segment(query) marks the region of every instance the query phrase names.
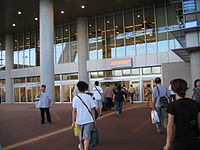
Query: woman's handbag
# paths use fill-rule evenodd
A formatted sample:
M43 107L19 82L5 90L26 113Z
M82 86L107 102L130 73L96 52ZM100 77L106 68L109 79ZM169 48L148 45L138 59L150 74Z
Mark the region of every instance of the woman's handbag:
M158 114L155 110L152 110L151 113L151 117L153 125L154 124L160 122L160 120Z
M78 125L76 121L75 123L74 130L74 135L78 137L79 135L78 129Z

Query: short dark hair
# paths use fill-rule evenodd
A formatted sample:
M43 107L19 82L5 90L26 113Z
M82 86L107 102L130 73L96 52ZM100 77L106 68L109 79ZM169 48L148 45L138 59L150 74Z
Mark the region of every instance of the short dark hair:
M95 86L98 86L99 85L99 81L95 81Z
M42 84L44 85L41 85L41 87L46 88L46 85Z
M199 80L200 82L200 79L196 79L194 82L194 87L196 88L198 86L196 85Z
M87 83L83 81L79 81L77 84L78 90L81 92L85 92L88 88L89 87Z
M109 87L109 84L106 84L107 87Z
M174 81L173 79L172 86L172 90L181 97L185 97L187 89L188 89L187 84L187 82L185 80L181 79L175 79Z
M116 89L116 90L121 91L122 88L120 84L119 84Z
M149 85L148 83L147 87L151 87L150 83Z
M161 79L162 78L159 77L155 78L155 83L159 84L160 82L161 84Z
M132 87L132 83L130 86Z

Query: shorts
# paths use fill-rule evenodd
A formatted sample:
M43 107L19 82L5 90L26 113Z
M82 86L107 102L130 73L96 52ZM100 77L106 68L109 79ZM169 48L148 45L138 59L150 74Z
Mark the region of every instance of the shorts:
M88 123L90 124L78 125L79 139L82 140L91 140L91 132L94 128L94 124L92 123Z
M102 108L103 106L102 102L103 104L103 101L101 100L97 100L95 101L96 105L96 108Z

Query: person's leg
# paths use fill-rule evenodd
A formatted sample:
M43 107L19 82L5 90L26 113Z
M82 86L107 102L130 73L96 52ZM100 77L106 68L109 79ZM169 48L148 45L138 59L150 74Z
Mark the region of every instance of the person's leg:
M118 101L114 102L116 103L116 113L118 116L119 112L119 102Z
M50 113L49 108L46 108L47 121L49 123L53 122L51 121L51 117Z
M109 110L113 109L112 108L112 98L109 98Z
M45 111L44 113L44 108L40 108L41 116L41 122L39 123L44 124L45 122L45 113L44 115Z
M162 120L161 113L161 108L157 108L159 107L155 108L157 113L158 113L158 116L160 120L160 122L156 123L155 122L156 128L158 133L161 133L162 132L162 128L161 124Z
M80 150L84 150L84 140L80 140L80 143L78 147Z
M102 114L102 106L103 108L102 100L99 100L99 109L100 117Z
M168 116L166 112L166 108L161 108L161 110L162 122L165 129L167 128L168 118L167 119Z
M89 148L89 142L91 141L87 140L84 140L84 150L88 150Z
M119 113L121 116L122 112L122 102L119 102Z

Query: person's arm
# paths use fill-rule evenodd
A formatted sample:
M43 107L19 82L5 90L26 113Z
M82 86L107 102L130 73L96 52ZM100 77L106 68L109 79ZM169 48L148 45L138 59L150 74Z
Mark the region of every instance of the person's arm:
M42 93L38 93L36 96L36 98L39 98L41 94Z
M191 98L192 99L193 99L195 95L195 94L194 90Z
M200 131L200 111L198 114L198 123L199 133Z
M174 121L174 115L170 114L168 114L168 121L167 130L167 134L166 145L164 146L164 150L169 150L171 146L173 134L174 134L174 126L175 128Z
M77 114L76 108L73 108L72 111L72 126L71 124L72 128L74 128L76 119L76 112Z
M158 98L153 98L152 105L152 109L155 110L155 106L157 99Z

